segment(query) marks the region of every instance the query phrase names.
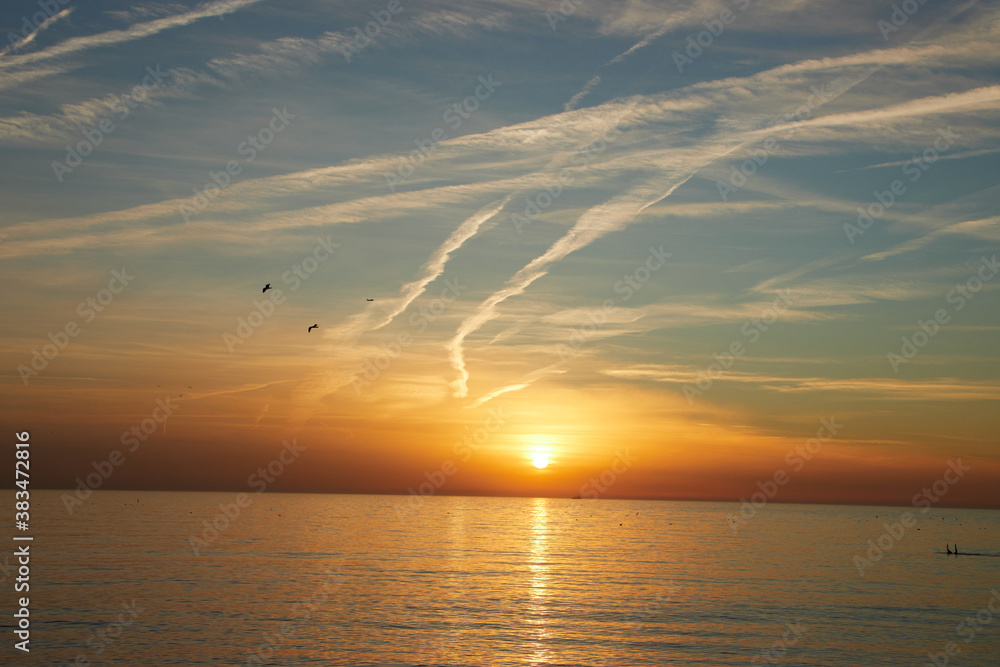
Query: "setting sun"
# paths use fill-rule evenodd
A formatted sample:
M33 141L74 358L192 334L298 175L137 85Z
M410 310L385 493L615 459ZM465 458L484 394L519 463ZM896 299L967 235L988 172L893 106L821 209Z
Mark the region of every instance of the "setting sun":
M548 458L544 456L541 455L534 457L533 462L536 468L543 469L548 465Z

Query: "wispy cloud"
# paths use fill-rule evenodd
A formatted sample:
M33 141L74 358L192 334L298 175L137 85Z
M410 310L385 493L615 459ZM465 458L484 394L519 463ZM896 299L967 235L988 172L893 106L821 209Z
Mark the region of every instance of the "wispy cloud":
M61 19L69 17L74 9L73 6L60 11L41 22L34 31L31 32L15 44L11 42L0 50L0 57L4 56L12 51L21 49L28 45L35 40L36 36Z
M128 10L110 10L104 13L113 18L126 23L133 23L142 20L147 20L157 18L171 14L180 14L185 12L189 7L180 3L147 2L141 5L132 5Z
M1000 241L1000 215L995 217L952 223L883 251L866 255L861 259L873 261L880 261L895 256L915 251L925 247L944 237L952 235L965 235L993 240Z
M235 12L246 7L257 3L262 0L228 0L224 2L215 2L203 3L193 10L183 13L132 25L125 29L107 31L98 34L68 39L43 50L0 60L0 88L7 87L12 81L10 74L1 71L14 67L23 67L30 64L68 57L86 50L119 44L145 38L167 30L188 25L199 20Z
M344 324L328 332L324 336L336 341L353 340L365 332L377 330L389 324L426 290L427 286L443 274L448 260L467 241L476 235L482 227L497 215L510 200L509 196L501 200L492 202L462 222L441 246L440 245L422 267L422 275L415 280L401 286L399 296L390 302L388 310L372 308L351 318Z
M872 110L831 114L813 119L798 122L785 127L792 129L815 127L869 124L874 122L910 118L948 113L965 108L974 109L991 109L1000 99L1000 86L987 86L968 91L943 95L926 97Z
M558 368L559 364L554 364L534 371L518 382L500 387L487 393L465 406L468 409L476 408L501 395L521 390L530 386L538 380L549 375L565 373L565 370Z
M608 65L620 63L637 51L647 46L668 32L673 27L669 25L661 28L651 33L622 53L609 60Z
M459 376L454 385L456 397L467 397L469 375L464 358L464 343L466 338L498 315L498 306L510 297L521 294L534 282L546 274L549 266L607 234L624 228L647 208L666 198L703 168L753 140L756 135L774 126L773 116L742 117L738 123L720 124L716 132L702 139L696 150L680 146L664 151L651 151L646 154L647 164L656 167L659 174L623 194L585 212L570 231L550 247L548 251L521 269L500 289L483 302L477 311L463 322L448 345L452 362ZM871 75L870 70L845 80L832 90L831 99L836 98Z
M995 400L1000 397L1000 385L990 382L961 380L954 378L938 378L925 380L873 378L860 378L840 379L817 377L789 377L730 370L714 381L754 385L755 389L763 389L778 392L861 392L880 396L887 400ZM704 377L705 369L686 365L667 365L641 364L628 367L605 369L600 372L617 379L630 379L679 384L694 384Z
M564 111L569 111L575 109L579 101L584 97L601 82L601 78L599 75L595 75L585 84L583 88L564 104Z
M477 311L463 322L448 345L452 362L460 377L455 383L455 394L459 397L467 397L469 376L464 359L464 339L500 314L497 307L509 298L521 294L535 281L547 274L549 266L607 234L623 228L645 208L666 197L691 177L698 168L707 162L702 162L692 166L686 171L678 170L670 175L650 180L624 194L585 212L570 231L549 248L547 252L533 260L514 275L503 288L495 292L481 304Z
M324 333L324 339L330 343L331 369L311 378L299 391L297 397L298 405L287 426L293 432L298 430L314 415L321 405L323 398L350 384L356 373L356 364L360 363L366 354L380 352L356 344L363 334L377 330L389 324L426 290L427 286L442 275L449 259L467 241L472 238L493 218L500 212L509 200L508 197L489 204L462 222L456 229L432 254L422 267L422 273L420 277L402 286L398 297L390 302L387 310L383 309L383 304L373 305L366 311L353 315L345 322Z

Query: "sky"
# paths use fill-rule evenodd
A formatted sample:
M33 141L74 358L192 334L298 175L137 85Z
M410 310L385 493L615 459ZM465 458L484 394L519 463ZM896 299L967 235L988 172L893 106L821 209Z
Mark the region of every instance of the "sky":
M3 430L31 433L36 488L149 489L607 497L804 502L1000 507L998 319L1000 6L987 2L754 1L448 0L143 2L4 2L0 51L0 249Z

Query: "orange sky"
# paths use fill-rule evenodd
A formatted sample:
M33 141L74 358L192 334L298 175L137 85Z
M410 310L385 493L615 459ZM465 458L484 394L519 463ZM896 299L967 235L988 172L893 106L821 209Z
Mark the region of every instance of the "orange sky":
M281 470L265 488L274 491L351 492L497 495L670 498L715 500L748 498L784 472L788 481L772 490L772 501L884 504L911 504L913 496L942 477L952 456L942 456L938 445L913 443L904 461L898 456L898 443L883 439L883 428L864 413L819 414L774 420L736 408L692 407L681 397L656 387L638 388L607 383L582 392L565 385L539 383L524 391L502 395L472 410L457 401L413 393L404 399L391 389L360 397L342 392L317 402L308 418L295 408L302 392L279 385L228 393L202 394L196 389L152 392L174 412L147 435L143 430L165 414L155 400L141 399L139 390L75 389L62 382L62 391L47 390L36 404L18 404L20 423L45 422L45 427L31 429L35 451L60 453L42 457L33 482L38 485L67 488L90 475L97 488L125 488L258 490L250 478L259 468ZM960 462L972 468L936 505L994 507L997 464L968 447ZM305 449L277 467L285 441ZM536 469L531 460L540 454L549 460L546 469ZM115 449L121 453L120 464L109 469L107 462ZM105 479L94 475L102 469L113 472ZM59 403L74 408L58 415ZM304 424L292 423L290 416L297 414Z
M52 20L0 60L0 282L1 428L31 432L37 447L32 484L66 488L92 476L95 488L242 489L293 440L305 448L266 486L270 490L401 493L445 474L439 493L741 499L782 470L790 476L775 501L906 504L957 459L972 467L938 503L1000 507L997 403L1000 398L1000 219L997 215L997 7L987 3L927 6L891 36L876 29L885 9L872 4L785 3L746 13L696 59L681 65L673 54L705 19L663 3L587 3L557 27L522 3L499 0L487 9L430 1L409 5L377 44L347 58L341 47L372 17L355 3L314 3L298 14L261 2L230 3L221 15L161 2L137 12L80 5ZM493 409L505 419L465 461L454 445L483 428ZM794 454L831 418L839 425L799 470ZM590 480L616 468L613 483L598 491Z

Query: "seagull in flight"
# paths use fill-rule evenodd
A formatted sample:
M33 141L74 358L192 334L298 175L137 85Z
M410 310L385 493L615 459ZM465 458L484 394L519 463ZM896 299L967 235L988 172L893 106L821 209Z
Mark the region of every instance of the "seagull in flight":
M311 332L312 329L317 328L318 328L318 324L314 324L308 328L307 333Z
M262 289L262 293L265 293L267 290L272 289L272 288L269 282L268 284L264 285L266 286Z

